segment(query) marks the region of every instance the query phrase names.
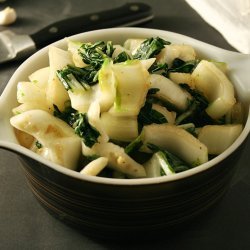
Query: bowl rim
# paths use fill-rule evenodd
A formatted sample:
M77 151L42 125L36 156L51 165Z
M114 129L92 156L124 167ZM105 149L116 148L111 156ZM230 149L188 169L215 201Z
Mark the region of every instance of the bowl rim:
M80 180L85 181L102 184L115 185L123 185L128 186L133 185L150 185L175 181L181 180L205 171L215 166L221 162L236 150L246 139L250 130L250 115L249 102L248 104L248 113L245 125L242 132L232 145L219 155L203 164L188 170L173 175L150 178L120 179L102 177L83 175L76 171L68 169L43 158L30 150L25 148L16 142L11 142L0 140L0 147L10 150L33 159L49 167L58 172ZM188 36L173 32L158 29L130 27L124 27L122 28L112 28L90 31L77 34L69 37L70 39L75 40L84 39L80 37L89 37L87 36L96 37L101 36L101 34L106 34L120 32L140 35L145 37L146 34L152 34L154 35L160 33L167 37L168 36L178 40L184 40L185 44L194 43L199 45L208 47L221 53L225 53L233 56L240 57L246 56L250 58L250 55L243 55L237 52L232 52L198 40ZM17 83L18 76L27 65L38 58L46 55L49 46L66 47L66 39L64 38L43 48L32 55L21 64L13 74L0 97L0 105L2 100L6 98L13 89Z

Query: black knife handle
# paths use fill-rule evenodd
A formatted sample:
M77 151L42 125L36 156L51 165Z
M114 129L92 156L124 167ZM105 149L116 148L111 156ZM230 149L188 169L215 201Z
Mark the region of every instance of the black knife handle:
M128 3L120 7L96 13L89 14L73 17L66 19L53 23L31 35L30 35L36 45L36 48L39 49L57 40L64 38L64 37L91 30L121 26L131 26L135 25L144 21L150 20L153 16L151 7L145 4L141 3Z

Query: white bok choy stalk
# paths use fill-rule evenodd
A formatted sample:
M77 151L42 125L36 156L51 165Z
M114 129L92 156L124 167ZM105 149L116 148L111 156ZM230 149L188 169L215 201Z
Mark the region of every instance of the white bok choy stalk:
M48 111L50 110L46 97L46 91L35 84L36 83L30 82L19 82L17 85L17 99L20 104L21 102L21 105L17 107L13 110L14 114L17 114L27 110L36 108Z
M49 105L47 101L46 93L50 71L50 67L46 67L37 70L30 75L29 78L30 82L19 82L17 86L17 101L22 104L17 107L16 107L12 110L14 114L19 114L29 110L35 109L39 109L44 110L48 112L52 112L53 111Z
M116 93L114 105L110 108L110 113L117 116L137 116L139 113L141 108L145 102L147 93L150 86L149 75L148 71L143 67L142 63L138 60L131 60L123 63L118 63L113 65L113 69L116 81Z
M166 119L169 124L174 124L175 122L176 116L176 112L172 111L170 111L166 108L165 107L158 104L154 104L153 102L152 109L157 111L163 115Z
M22 103L22 104L18 106L13 109L12 108L12 113L15 115L17 115L27 111L30 110L38 109L43 110L50 113L53 111L49 108L51 107L48 107L47 103L43 102L39 102L33 101L35 102L28 102Z
M128 154L125 153L124 148L110 142L104 143L95 143L91 148L87 147L82 141L82 152L84 156L99 156L108 158L108 166L113 169L125 174L131 177L137 178L146 177L146 173L144 167L131 158Z
M48 84L50 71L50 67L46 67L39 69L34 72L30 75L29 76L29 80L37 86L42 89L46 90Z
M236 101L234 94L234 88L232 84L225 74L216 66L211 62L204 60L202 60L197 66L192 73L192 77L194 81L195 88L204 94L204 96L209 100L209 105L206 110L207 114L214 119L218 119L225 115L225 114L231 110Z
M152 157L145 163L143 164L145 168L146 173L148 178L158 177L164 175L171 175L176 173L174 171L168 163L167 165L167 160L164 154L162 154L164 153L159 151L159 152L154 153Z
M97 98L100 105L101 112L109 110L113 104L115 100L117 83L116 80L113 69L113 64L112 60L108 59L105 59L100 70L99 71L98 78L98 82L99 88L97 92Z
M116 116L112 114L109 112L103 112L100 119L102 126L108 135L110 139L127 142L129 142L135 139L138 135L138 127L137 116Z
M80 56L79 51L80 47L84 44L81 42L77 41L73 41L68 39L68 50L71 54L72 58L73 61L75 66L78 67L82 67L80 68L87 66L87 64L83 62L81 55Z
M33 136L37 141L37 147L35 151L46 159L70 169L76 170L79 158L81 154L81 140L75 133L73 129L61 120L46 112L42 110L31 110L15 116L10 119L11 125L16 128Z
M152 74L151 73L150 78L151 85L150 88L160 89L154 95L161 100L162 100L169 103L174 106L177 110L184 111L188 108L189 102L192 98L190 94L186 91L182 89L179 85L173 82L169 79L161 75L156 74Z
M99 174L106 166L108 162L108 158L104 157L100 157L96 159L87 164L80 172L82 174L93 176L95 176Z
M122 63L113 64L113 61L108 58L106 58L103 63L98 75L99 86L96 99L99 101L102 112L108 111L112 106L116 115L136 115L138 111L144 101L146 93L149 84L148 79L148 73L147 71L155 61L155 58L151 58L146 60L130 60L126 62ZM136 105L135 110L129 111L133 105ZM128 80L127 78L131 75L131 76ZM136 94L138 96L136 99Z
M71 56L69 52L58 48L54 46L50 46L49 49L49 61L50 71L47 89L46 92L46 96L50 107L53 109L53 105L55 105L60 109L58 110L63 111L65 107L65 103L70 99L68 94L66 90L59 80L56 74L57 70L60 70L69 64L73 64L73 62Z
M132 58L132 55L130 51L118 44L114 44L116 45L113 45L114 51L112 55L112 59L114 59L120 55L120 54L124 52L131 58Z
M150 70L149 69L154 63L156 59L154 58L151 58L147 59L141 59L140 62L142 65L146 70Z
M188 45L180 44L169 44L171 45L166 45L156 57L157 62L163 64L163 63L167 63L170 67L171 66L174 59L177 58L178 58L184 61L188 61L195 60L196 58L196 53L193 47Z
M105 143L109 141L109 136L105 128L102 123L101 118L100 120L100 115L101 115L99 102L97 100L91 103L87 113L89 124L94 127L100 134L98 138L97 139L99 143Z
M225 125L207 125L203 127L199 130L198 139L207 146L209 154L216 155L220 154L228 148L238 137L242 131L243 127L241 124L229 124Z
M202 143L195 137L185 130L174 125L168 124L154 124L145 126L144 127L141 134L143 143L144 144L143 149L147 152L151 150L147 148L147 144L155 145L160 148L164 150L164 149L175 155L184 161L192 166L197 166L208 161L208 151L206 146Z
M67 67L57 71L57 76L67 91L70 98L72 108L79 111L81 113L86 113L88 110L90 105L96 98L97 93L98 89L98 85L91 86L82 79L81 80L81 75L85 74L84 69L82 69L71 65L67 65Z
M177 84L181 84L185 83L191 87L192 88L194 88L194 82L192 77L190 73L176 72L170 72L169 75L169 79L175 83Z
M133 56L135 54L137 50L140 46L145 40L146 39L135 39L131 38L133 39L127 39L124 43L124 48L130 51L130 52Z

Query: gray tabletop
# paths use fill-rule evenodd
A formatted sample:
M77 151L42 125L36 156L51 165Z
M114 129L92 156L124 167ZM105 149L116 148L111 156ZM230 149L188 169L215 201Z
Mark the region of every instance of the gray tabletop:
M100 241L87 237L79 232L65 225L48 214L37 201L29 189L18 160L14 154L1 149L0 154L0 249L168 249L242 249L250 249L250 168L249 163L250 139L248 138L246 147L242 153L235 176L232 181L230 188L223 198L211 209L182 229L170 236L167 234L159 239L150 241L140 238L135 242L126 243L126 241L117 243L113 241ZM8 0L5 4L0 4L0 8L9 5L15 8L18 14L18 21L8 28L16 32L30 34L56 20L84 13L89 13L120 6L127 1L115 0L106 1L96 0L86 1L74 0L40 1L24 0L20 1ZM162 29L184 34L226 49L233 50L218 32L208 25L182 0L143 0L152 6L155 16L153 21L142 26L146 27ZM2 92L9 79L21 62L16 62L0 66L0 93ZM0 27L1 32L7 27Z

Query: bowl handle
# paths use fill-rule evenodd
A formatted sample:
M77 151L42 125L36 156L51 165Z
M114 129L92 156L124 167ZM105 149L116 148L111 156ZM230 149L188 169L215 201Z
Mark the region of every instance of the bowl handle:
M236 82L241 86L239 86L242 90L244 100L246 103L250 103L250 54L235 53L234 51L234 53L230 55L230 67L229 72L232 72L233 74L234 69L237 69L237 75L235 79L232 80Z

